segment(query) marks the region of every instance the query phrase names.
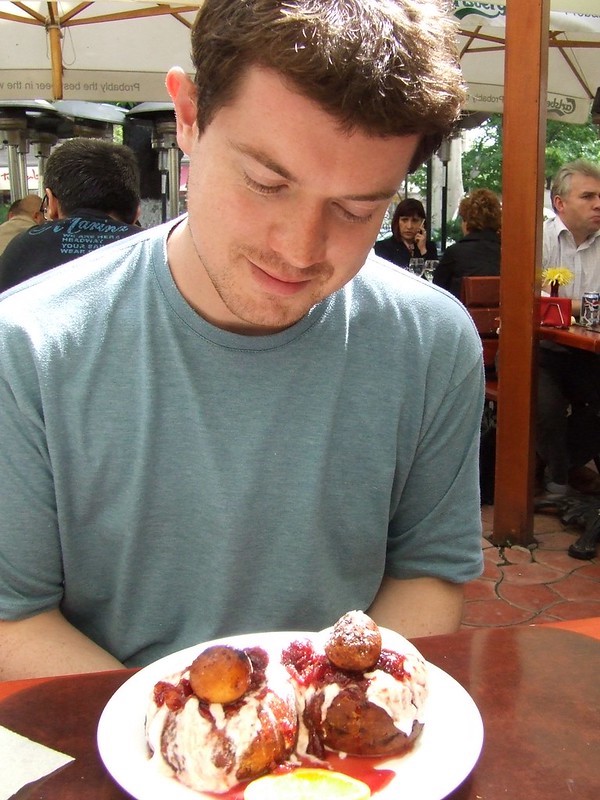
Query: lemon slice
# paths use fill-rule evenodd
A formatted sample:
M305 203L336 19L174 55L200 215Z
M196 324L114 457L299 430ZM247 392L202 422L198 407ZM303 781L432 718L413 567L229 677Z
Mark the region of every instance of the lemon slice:
M322 769L300 768L291 772L274 775L267 775L257 779L249 784L244 791L244 800L306 800L370 800L371 792L368 786L363 782L341 773Z

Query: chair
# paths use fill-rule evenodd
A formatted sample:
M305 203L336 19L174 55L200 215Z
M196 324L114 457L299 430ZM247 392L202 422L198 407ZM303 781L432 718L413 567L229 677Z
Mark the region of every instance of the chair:
M498 378L496 370L496 356L498 351L499 339L498 335L500 310L500 276L470 276L462 278L461 289L461 299L471 316L482 340L485 372L485 404L482 418L479 459L479 473L481 500L482 504L494 505L496 442L496 419L498 392Z
M498 379L496 368L496 357L498 350L499 340L498 331L500 323L500 276L469 276L462 279L461 288L461 300L471 315L481 338L483 349L483 357L486 376L485 396L488 401L497 403Z

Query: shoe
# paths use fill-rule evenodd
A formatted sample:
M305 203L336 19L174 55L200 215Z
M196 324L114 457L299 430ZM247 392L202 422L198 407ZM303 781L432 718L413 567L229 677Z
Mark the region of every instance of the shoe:
M596 558L596 548L595 543L592 547L585 542L582 542L585 536L582 536L573 544L568 547L568 555L579 560L590 560Z
M596 547L599 537L598 525L589 525L587 530L568 548L568 554L572 557L581 560L590 560L596 557Z
M560 484L550 481L546 481L544 497L549 500L564 498L570 493L571 487L566 484Z

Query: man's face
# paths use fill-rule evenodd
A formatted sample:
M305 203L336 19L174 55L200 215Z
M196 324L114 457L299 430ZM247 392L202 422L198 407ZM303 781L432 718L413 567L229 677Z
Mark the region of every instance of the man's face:
M398 218L398 226L400 235L403 240L410 243L413 243L417 234L422 228L424 224L424 219L418 216L414 215L412 216L402 216Z
M554 201L555 207L561 220L573 234L577 240L582 241L600 229L600 181L576 172L572 177L570 190L563 196L555 196Z
M274 72L253 67L247 73L233 102L221 108L198 139L196 124L181 125L194 96L190 87L176 92L168 82L178 113L180 146L191 157L188 184L188 235L193 243L185 263L178 255L182 233L175 234L168 258L176 281L189 302L208 320L223 328L249 334L264 334L288 327L303 317L313 305L337 290L358 272L375 240L386 208L406 173L419 137L373 138L361 132L343 133L335 120L314 103L295 92Z

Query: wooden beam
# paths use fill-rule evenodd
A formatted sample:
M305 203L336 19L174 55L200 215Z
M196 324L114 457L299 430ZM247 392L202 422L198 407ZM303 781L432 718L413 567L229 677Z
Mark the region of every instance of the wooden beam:
M550 0L507 0L507 11L503 135L503 202L501 288L501 321L495 502L492 540L495 545L533 544L534 417L536 394L537 339L540 273L542 220Z
M57 2L54 0L48 3L48 20L46 25L49 43L51 65L52 83L52 100L63 100L63 74L62 51L62 33L60 23L60 16Z

